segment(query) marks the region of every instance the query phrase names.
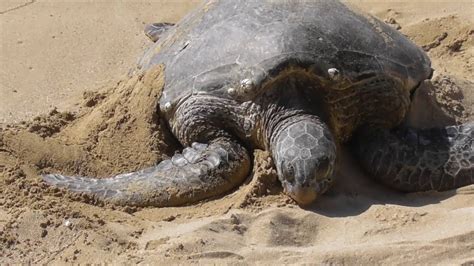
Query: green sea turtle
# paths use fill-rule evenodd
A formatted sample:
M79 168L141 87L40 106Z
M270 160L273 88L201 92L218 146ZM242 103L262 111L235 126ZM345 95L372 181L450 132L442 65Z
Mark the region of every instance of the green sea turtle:
M221 0L206 2L176 25L158 23L147 27L146 32L151 39L157 41L144 55L139 62L139 71L145 71L158 64L165 64L165 85L158 110L169 125L170 130L186 149L150 168L137 172L118 175L107 179L96 179L49 174L42 176L47 183L74 191L91 194L103 200L123 205L150 206L173 206L191 203L225 193L242 183L251 171L250 151L256 148L268 150L272 155L279 178L287 194L302 205L312 202L332 185L338 145L353 139L352 149L369 175L394 188L404 191L447 190L474 183L474 123L423 130L409 129L403 123L410 105L410 96L423 81L431 78L432 72L429 59L423 51L401 34L373 17L359 14L338 1L274 1Z

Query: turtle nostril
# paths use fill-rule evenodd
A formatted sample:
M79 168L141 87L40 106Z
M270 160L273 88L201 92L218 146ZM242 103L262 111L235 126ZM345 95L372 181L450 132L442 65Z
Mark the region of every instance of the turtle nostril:
M293 165L289 164L284 164L283 169L283 173L287 181L291 183L294 183L295 179L295 169Z
M294 167L291 165L289 165L288 168L288 175L292 176L293 178L295 174L295 172Z

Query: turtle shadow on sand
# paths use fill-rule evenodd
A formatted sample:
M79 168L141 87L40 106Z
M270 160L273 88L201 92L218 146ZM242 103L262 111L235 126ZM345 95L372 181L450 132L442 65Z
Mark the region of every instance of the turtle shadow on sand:
M394 205L410 207L420 207L432 204L436 204L460 193L474 193L474 186L470 186L455 190L451 190L440 192L435 191L406 193L388 187L367 176L351 154L347 151L342 151L340 154L339 170L335 173L335 184L329 191L319 198L313 204L306 206L300 206L304 209L324 216L333 217L341 217L356 216L366 211L374 205Z

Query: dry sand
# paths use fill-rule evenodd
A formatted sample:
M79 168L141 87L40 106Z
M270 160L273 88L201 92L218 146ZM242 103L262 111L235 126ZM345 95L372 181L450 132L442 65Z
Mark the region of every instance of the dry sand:
M162 129L159 118L154 112L164 78L159 67L143 76L125 76L149 42L142 33L144 23L159 21L176 22L196 4L189 1L95 1L91 3L74 1L36 0L7 1L0 2L0 126L0 263L30 262L35 263L95 262L134 263L221 263L244 264L257 262L264 264L322 263L329 264L474 264L474 185L449 192L402 194L383 187L364 176L352 158L344 152L335 187L312 206L303 210L282 194L267 154L261 151L255 151L255 170L251 178L237 190L221 198L186 207L174 208L121 208L93 203L88 199L46 187L37 175L46 171L95 176L105 176L148 166L173 153L176 143ZM413 1L404 3L392 1L355 1L351 4L390 23L427 50L432 59L438 81L433 88L424 90L444 110L442 123L473 119L474 93L474 4L470 1ZM440 118L426 111L424 116L412 115L413 124L440 122Z

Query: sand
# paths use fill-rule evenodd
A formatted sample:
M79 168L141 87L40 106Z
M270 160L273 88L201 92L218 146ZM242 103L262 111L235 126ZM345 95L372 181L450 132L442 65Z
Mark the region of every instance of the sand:
M159 21L176 22L197 4L191 1L137 1L129 2L95 1L91 3L75 1L20 0L0 2L0 241L0 263L108 263L301 264L433 264L472 265L474 259L474 185L453 191L404 194L385 188L365 176L353 158L343 150L336 185L312 206L301 208L282 193L267 153L259 150L254 153L254 172L243 185L228 195L190 206L175 208L145 208L115 207L45 186L37 175L46 171L103 177L152 165L173 154L178 145L163 129L158 115L154 113L163 83L162 69L158 67L144 76L127 74L150 41L141 33L144 23ZM397 28L429 53L435 69L435 83L420 90L419 105L438 109L427 112L412 110L410 122L419 127L435 123L444 124L473 119L474 93L474 7L471 1L409 1L354 1L350 4L376 16Z

